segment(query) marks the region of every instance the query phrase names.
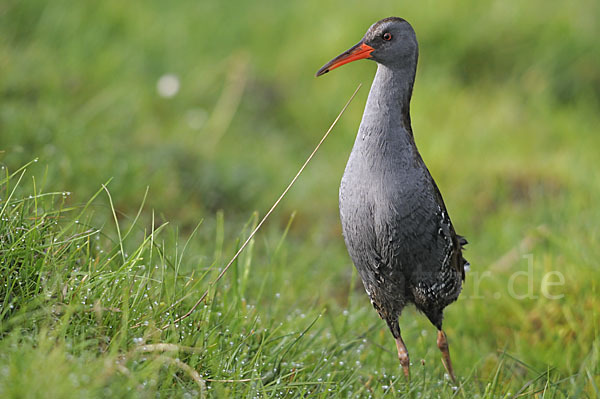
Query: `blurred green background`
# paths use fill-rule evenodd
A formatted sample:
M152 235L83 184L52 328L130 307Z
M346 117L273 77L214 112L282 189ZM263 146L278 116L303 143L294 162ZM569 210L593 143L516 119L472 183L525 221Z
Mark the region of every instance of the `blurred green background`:
M477 364L486 376L486 361L504 350L542 370L555 367L564 378L585 369L597 378L599 310L598 287L599 269L600 45L598 41L600 4L597 0L508 2L500 0L443 2L277 1L106 1L98 2L2 0L0 7L0 163L10 171L37 157L39 161L31 169L46 190L71 192L68 204L83 204L107 181L120 218L134 217L148 186L150 192L141 218L148 226L151 213L177 227L184 239L202 219L197 246L214 238L218 210L224 212L226 239L233 239L254 211L264 214L301 165L360 81L364 86L323 147L268 224L262 239L267 247L280 235L295 211L288 240L288 265L272 270L253 269L256 280L269 279L268 293L278 291L289 309L325 305L338 315L345 307L352 267L343 245L337 211L337 189L360 119L376 64L366 61L350 64L316 80L314 73L322 64L357 42L371 23L388 16L402 16L415 27L420 45L419 65L411 110L416 142L444 197L457 231L470 239L467 256L473 266L461 300L448 308L446 325L458 371ZM438 362L432 334L427 342L414 344L428 324L412 311L400 319L413 360L426 356ZM515 299L507 289L514 271L528 271L525 255L533 257L533 298ZM359 288L355 300L365 324L386 331ZM565 277L565 285L543 287L544 273L558 271ZM111 218L105 204L96 204L98 226ZM169 81L177 87L166 97L158 88ZM518 293L529 292L525 277L516 279ZM548 291L565 296L551 301L541 294ZM391 336L377 341L391 346ZM389 368L397 361L387 354Z

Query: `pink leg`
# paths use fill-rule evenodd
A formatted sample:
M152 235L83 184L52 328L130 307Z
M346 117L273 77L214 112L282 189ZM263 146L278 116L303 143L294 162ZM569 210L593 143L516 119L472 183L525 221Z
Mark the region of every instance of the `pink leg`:
M446 336L443 330L439 330L437 338L437 345L442 353L442 361L446 370L454 384L456 384L456 380L454 375L451 361L449 352L449 348Z
M400 335L396 340L396 344L398 352L398 356L399 360L404 372L404 374L408 382L410 379L410 364L409 355L405 345Z

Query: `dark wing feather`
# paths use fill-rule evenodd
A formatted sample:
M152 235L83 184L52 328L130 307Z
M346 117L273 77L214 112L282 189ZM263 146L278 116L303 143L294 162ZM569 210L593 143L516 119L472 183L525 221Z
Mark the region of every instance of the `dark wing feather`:
M451 266L455 268L461 275L463 282L465 278L465 266L469 266L469 262L463 257L462 252L465 246L468 242L465 237L457 234L456 233L451 221L444 202L438 187L432 177L431 181L434 188L435 196L437 202L440 210L440 230L449 240L451 244L447 259L449 263L443 267Z

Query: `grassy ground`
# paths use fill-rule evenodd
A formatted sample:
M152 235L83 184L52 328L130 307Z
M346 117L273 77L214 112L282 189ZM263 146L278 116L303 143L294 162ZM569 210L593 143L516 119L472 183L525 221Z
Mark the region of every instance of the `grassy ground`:
M176 2L52 2L7 0L0 5L0 317L0 397L381 397L393 393L400 397L560 398L600 396L599 199L600 47L596 41L599 4L593 1L508 3L501 1L465 1L453 5L427 1L399 6L390 0L377 8L358 2ZM412 110L416 141L444 195L457 230L471 241L466 254L472 265L461 299L447 309L445 324L461 389L454 390L445 377L435 342L435 329L411 308L402 315L401 328L413 362L413 379L407 384L400 373L391 336L371 308L343 246L337 214L337 187L368 90L364 87L328 141L277 212L221 282L210 284L289 180L359 82L369 83L375 66L368 62L352 64L316 80L312 75L325 62L357 41L371 22L388 15L404 16L414 25L422 48ZM157 81L167 73L178 77L181 87L172 99L157 95ZM209 299L186 316L206 289Z

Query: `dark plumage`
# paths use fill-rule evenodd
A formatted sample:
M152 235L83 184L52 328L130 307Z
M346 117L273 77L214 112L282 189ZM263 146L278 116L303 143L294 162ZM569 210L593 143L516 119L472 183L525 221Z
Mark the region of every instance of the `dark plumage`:
M467 243L464 238L456 234L438 188L419 153L414 141L409 112L418 56L418 46L414 30L408 22L400 18L393 17L384 19L372 25L358 44L331 61L317 72L317 77L345 63L366 57L377 62L378 68L369 94L361 124L341 182L339 197L340 214L346 246L363 282L365 289L380 317L386 321L397 343L398 355L405 374L409 377L409 362L408 353L401 337L398 318L406 305L412 303L425 314L438 330L438 345L443 355L443 362L450 377L454 380L446 337L442 329L443 309L459 297L464 277L464 268L467 263L462 254L462 246Z

